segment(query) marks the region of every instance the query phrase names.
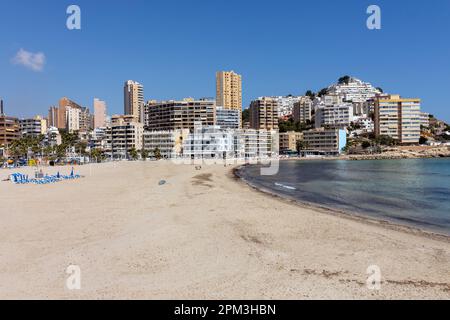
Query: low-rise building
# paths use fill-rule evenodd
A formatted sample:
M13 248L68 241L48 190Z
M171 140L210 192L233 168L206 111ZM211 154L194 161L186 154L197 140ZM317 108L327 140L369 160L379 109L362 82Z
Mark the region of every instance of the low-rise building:
M190 134L183 144L184 156L191 159L235 159L238 155L238 150L234 135L236 131L232 130L224 130L217 126L203 127L199 126Z
M303 132L303 139L305 143L306 147L301 153L306 156L313 155L338 155L343 152L345 147L347 143L347 135L345 130L341 129L326 129L322 128L320 129L316 129Z
M247 160L270 158L279 155L279 134L277 130L259 130L250 129L246 130L242 130L236 133L236 139L239 143L240 157Z
M303 133L299 132L297 132L291 131L293 132L279 133L279 144L280 154L291 152L295 152L297 149L297 142L303 140Z
M162 157L168 159L182 157L184 151L183 147L184 143L188 138L189 134L189 129L179 129L181 130L165 131L145 131L143 137L143 149L151 153L158 149Z
M214 160L225 159L231 159L254 160L270 158L278 154L279 144L278 131L263 130L245 129L236 130L228 129L222 129L217 126L212 126L204 127L198 126L188 137L183 144L183 157L190 159L210 159Z
M6 148L15 140L19 139L20 137L20 127L18 119L14 117L10 117L3 114L0 114L0 146L5 146Z
M20 119L19 121L20 129L22 137L37 137L41 135L44 135L47 131L47 120L43 118L40 116L35 116L37 117L26 119Z
M48 128L45 134L44 143L47 147L48 146L54 147L62 144L62 138L58 128L52 126Z

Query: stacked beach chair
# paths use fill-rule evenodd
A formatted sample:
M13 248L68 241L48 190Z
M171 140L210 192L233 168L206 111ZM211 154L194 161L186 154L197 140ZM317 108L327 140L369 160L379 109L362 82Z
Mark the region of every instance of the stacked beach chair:
M61 175L59 172L55 175L46 175L42 178L31 179L30 180L28 175L26 175L18 173L14 173L10 175L10 180L15 184L29 184L31 183L40 185L45 184L50 184L59 182L65 180L72 180L81 178L81 176L77 174L74 174L74 172L73 167L70 174L71 175L65 176L67 175Z

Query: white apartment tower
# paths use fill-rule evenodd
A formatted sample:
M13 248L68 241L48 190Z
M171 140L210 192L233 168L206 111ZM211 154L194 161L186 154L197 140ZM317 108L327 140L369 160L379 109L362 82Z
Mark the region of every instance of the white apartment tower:
M66 108L66 127L68 131L72 133L80 130L80 125L81 109L68 106Z

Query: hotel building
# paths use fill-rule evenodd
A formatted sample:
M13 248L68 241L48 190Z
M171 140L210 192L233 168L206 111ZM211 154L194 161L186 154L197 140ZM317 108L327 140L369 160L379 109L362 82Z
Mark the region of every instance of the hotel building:
M124 115L132 115L136 117L139 122L143 123L144 93L143 85L135 81L130 80L125 82L124 89Z
M170 131L184 129L194 130L196 121L200 123L204 126L213 126L216 122L216 113L215 102L211 100L196 100L188 98L181 101L174 101L150 102L145 105L145 128L149 131Z
M327 129L321 128L303 132L303 139L308 148L300 153L305 156L322 155L338 155L343 152L347 142L347 138L346 131L342 129Z
M107 129L107 143L110 147L109 154L113 159L129 159L129 154L132 149L141 150L143 146L143 137L144 129L143 124L139 123L137 117L133 115L117 115L112 117L112 122L111 127Z
M294 103L292 115L295 122L305 123L310 122L311 122L312 118L312 102L310 98L311 97L306 97L301 97L300 100Z
M405 99L400 97L400 95L384 95L382 96L378 96L375 100L375 134L377 137L382 136L389 136L397 140L402 144L415 144L419 143L421 130L420 126L421 124L421 99Z
M106 102L99 99L95 98L93 103L94 109L94 128L105 128L106 126L107 111Z
M250 107L250 128L257 130L278 130L278 102L274 98L268 97L261 97L256 100L252 101Z
M242 76L238 74L233 71L228 72L224 71L216 72L216 105L224 107L226 109L233 109L242 112Z

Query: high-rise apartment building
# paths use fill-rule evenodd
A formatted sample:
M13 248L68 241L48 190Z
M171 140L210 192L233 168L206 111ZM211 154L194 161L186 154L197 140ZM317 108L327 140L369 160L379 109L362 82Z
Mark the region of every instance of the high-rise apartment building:
M402 144L419 144L421 128L421 100L416 98L410 99L401 98L400 95L381 95L376 97L375 102L375 133L377 137L382 135L389 136L397 140Z
M340 103L342 104L337 104L321 106L316 109L315 120L315 128L321 128L323 127L328 128L339 128L343 129L349 126L353 120L353 105L350 103Z
M57 116L56 127L59 129L68 129L67 124L67 114L66 112L67 108L80 109L81 111L82 107L80 105L66 97L64 97L60 99L59 103L59 107L57 111Z
M135 81L130 80L125 82L124 89L124 115L132 115L136 117L139 122L143 123L144 105L144 96L143 85Z
M278 104L277 100L271 97L261 97L251 102L250 109L250 128L258 130L262 129L269 130L278 130Z
M133 149L137 150L141 150L143 146L143 140L144 128L142 123L136 122L137 118L132 115L117 115L112 117L112 122L111 126L107 131L107 143L110 149L108 152L113 159L129 159L131 150Z
M294 105L292 115L295 122L305 123L310 122L311 122L312 118L312 102L310 98L305 96L300 98L299 101L295 102Z
M67 115L66 110L68 107L82 110L82 108L80 105L73 101L65 97L60 99L57 106L50 106L48 114L48 127L55 127L59 129L67 129Z
M223 107L226 109L234 109L238 110L242 113L242 76L238 74L233 71L228 72L224 71L216 72L216 105Z
M66 118L66 123L65 127L68 131L72 133L75 132L80 131L80 119L81 109L68 106L66 108L65 106Z
M107 109L106 102L96 98L94 100L94 128L102 128L106 127Z
M86 133L93 129L94 125L94 115L90 113L90 112L89 108L85 107L84 107L80 109L79 124L79 128L80 132Z
M49 127L53 127L58 128L58 115L59 111L58 107L55 106L51 106L49 109L47 120L48 120L48 123L47 123Z
M214 125L216 121L215 102L211 100L201 100L185 99L182 101L165 101L159 102L151 101L145 105L145 128L150 131L165 131L185 129L194 130L196 122L200 123L204 126L210 126Z

